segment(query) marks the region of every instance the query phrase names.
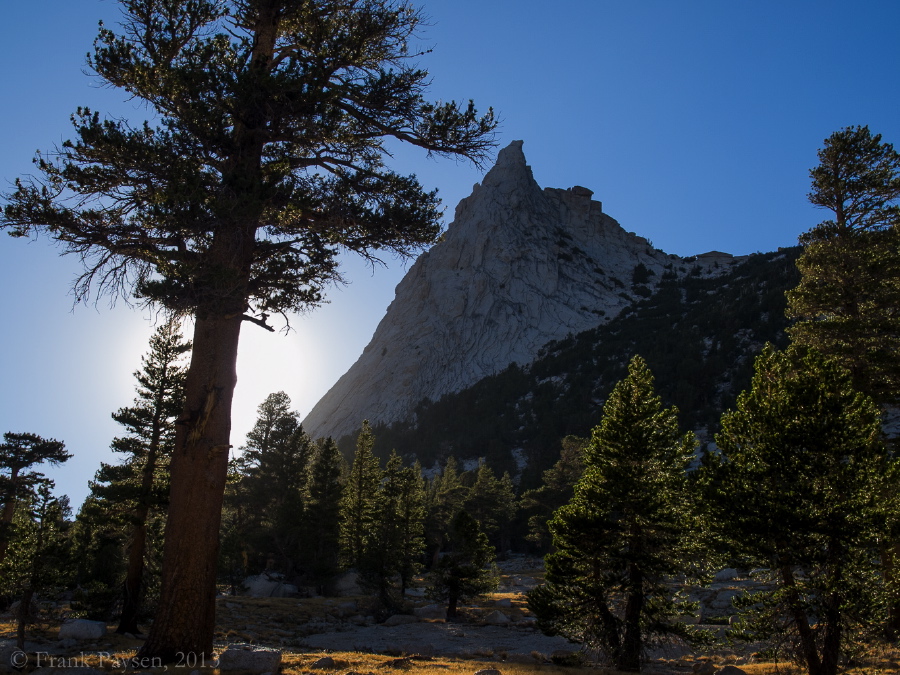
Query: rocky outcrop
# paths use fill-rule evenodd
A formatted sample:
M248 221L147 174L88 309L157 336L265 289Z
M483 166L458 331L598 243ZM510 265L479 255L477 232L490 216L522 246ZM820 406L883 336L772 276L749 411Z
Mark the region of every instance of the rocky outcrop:
M317 404L304 421L304 427L313 437L340 436L353 432L365 417L374 423L411 419L416 403L461 390L511 364L530 364L544 344L607 322L637 297L652 293L663 274L685 270L686 261L653 248L646 239L626 231L593 200L591 191L578 185L569 189L539 188L522 152L522 141L516 141L499 153L496 165L460 204L442 240L419 258L396 289L396 296L360 358ZM710 272L732 258L718 252L697 258L687 266Z

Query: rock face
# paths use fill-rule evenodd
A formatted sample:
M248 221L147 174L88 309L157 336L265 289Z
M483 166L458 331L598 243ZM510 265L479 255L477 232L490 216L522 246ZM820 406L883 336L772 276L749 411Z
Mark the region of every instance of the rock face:
M652 293L662 274L684 260L653 248L646 239L625 231L614 219L602 212L601 202L591 200L592 191L579 186L568 189L539 188L522 151L522 141L515 141L499 153L496 165L459 205L442 241L420 256L396 289L396 295L362 355L310 412L303 426L313 437L342 436L358 429L364 417L374 423L411 419L416 403L463 389L513 363L528 364L545 343L591 328L615 316L638 295ZM706 272L731 256L716 253L692 262Z

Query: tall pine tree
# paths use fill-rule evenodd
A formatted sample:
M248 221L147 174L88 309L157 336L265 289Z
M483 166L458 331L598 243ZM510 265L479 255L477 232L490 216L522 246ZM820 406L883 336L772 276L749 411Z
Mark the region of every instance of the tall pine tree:
M628 365L628 376L615 386L604 406L602 422L593 431L591 442L584 455L585 471L570 502L558 510L549 524L556 550L546 557L546 582L528 594L529 607L536 613L539 627L547 634L563 636L602 651L619 670L639 672L646 641L656 635L689 637L688 629L673 618L685 612L685 606L675 600L669 581L683 570L696 535L686 472L695 444L692 434L680 434L675 407L664 409L653 387L653 378L643 359L636 355Z
M50 439L45 439L35 434L6 432L0 445L0 470L6 473L0 473L0 498L2 502L0 513L0 564L5 560L10 542L15 532L14 519L17 506L22 497L30 495L35 481L42 475L28 469L45 462L55 466L70 459L71 454L65 451L64 443Z
M853 389L851 377L838 364L809 349L793 346L783 353L768 345L757 359L751 389L739 395L736 409L723 415L716 442L721 454L708 456L703 472L708 501L714 508L712 522L730 546L733 554L772 571L775 592L755 594L746 604L751 605L749 618L743 622L743 636L754 639L782 636L779 642L793 648L792 655L813 675L835 675L850 644L880 623L879 610L884 607L883 583L879 580L878 543L885 533L885 506L879 495L898 491L898 485L886 486L890 459L880 439L880 415L874 402Z
M799 285L788 293L788 315L800 320L788 330L794 342L810 346L839 361L851 372L856 387L882 404L896 401L900 390L900 221L900 154L865 127L848 127L831 135L818 153L820 164L811 170L812 188L808 196L810 203L833 212L833 216L800 237L804 250L797 262L802 277Z
M183 392L187 367L182 361L192 346L183 340L177 320L170 320L158 328L150 339L149 352L141 358L142 368L134 373L137 384L137 395L132 406L119 409L111 417L125 428L127 435L115 438L110 446L114 451L125 455L125 462L115 465L103 464L91 484L91 494L95 499L83 516L91 512L108 526L114 523L126 533L127 545L122 610L117 632L139 634L138 621L145 584L145 560L160 553L161 541L150 541L148 525L152 518L162 518L168 503L169 481L169 462L174 445L176 420L183 407Z
M312 441L303 430L298 412L291 410L290 398L282 391L270 395L259 405L257 422L248 434L241 458L236 462L241 474L243 506L255 524L249 545L255 547L256 573L270 568L291 576L297 572L303 546L300 525L303 515L308 468L314 451Z
M373 451L375 439L367 420L364 420L357 441L353 462L347 478L341 503L341 540L342 560L345 567L359 567L365 556L368 535L372 532L378 519L377 512L377 503L378 493L382 478L382 471L378 460Z
M327 595L331 593L331 583L340 570L340 551L341 501L343 490L344 461L333 438L318 440L310 468L306 492L307 502L301 527L303 542L302 561L307 574L319 593Z

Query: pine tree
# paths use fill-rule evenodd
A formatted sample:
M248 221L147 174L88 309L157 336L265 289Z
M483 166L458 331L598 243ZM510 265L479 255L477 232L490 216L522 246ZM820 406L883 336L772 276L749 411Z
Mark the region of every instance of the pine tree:
M508 472L499 480L487 463L481 460L475 475L475 480L466 497L463 508L479 522L482 529L495 544L501 554L507 550L509 541L510 525L518 507L513 484Z
M562 440L560 459L549 469L543 473L543 484L538 488L526 491L522 495L520 504L522 509L530 514L528 518L529 533L525 539L536 544L543 550L547 550L552 542L547 524L555 511L570 501L574 493L574 488L584 471L583 454L589 440L568 435Z
M19 237L44 233L83 259L86 270L75 286L76 297L85 299L94 287L194 317L193 352L185 389L185 406L173 456L160 609L140 656L177 660L180 655L213 653L217 543L227 472L239 336L244 320L266 327L269 315L304 310L321 303L325 286L340 279L337 254L346 249L373 259L385 250L407 255L434 241L441 230L437 194L424 190L415 178L391 173L382 161L397 140L439 155L483 160L493 143L494 116L478 116L473 104L429 103L424 98L429 73L409 64L423 55L411 45L422 22L422 13L404 0L124 0L120 33L102 26L88 65L102 82L147 105L147 121L112 120L83 107L73 116L76 138L36 161L38 175L21 179L7 198L0 225Z
M432 566L437 563L438 557L444 546L448 536L450 525L457 513L462 509L468 495L469 489L462 483L455 458L451 456L447 460L441 474L434 477L430 482L426 496L426 517L425 532L426 540L431 552Z
M426 490L421 466L417 460L413 465L402 470L400 475L399 504L397 515L399 530L398 542L401 555L398 566L398 574L400 581L400 594L403 598L412 580L422 569L422 557L425 550L425 512Z
M388 609L397 609L401 607L407 585L420 567L419 560L424 550L424 498L421 471L418 466L404 467L402 460L396 452L391 452L379 485L374 505L374 525L364 538L363 553L359 566L363 582L375 592L382 606Z
M306 491L307 503L301 528L304 545L302 561L307 572L320 594L330 594L332 581L339 571L340 551L341 502L343 486L344 461L333 438L319 440L311 464Z
M32 614L37 593L57 591L67 583L70 570L70 561L67 518L70 514L67 497L56 498L51 494L55 482L39 475L32 475L26 491L21 495L20 508L15 515L16 533L9 546L11 554L0 565L0 589L5 593L19 595L19 606L15 613L17 645L20 650L25 649L25 632L28 625L38 618Z
M468 601L491 591L497 587L498 579L497 571L492 566L495 556L493 547L477 521L464 511L458 511L451 521L448 532L449 551L439 559L430 572L428 580L429 584L426 593L430 599L447 602L447 619L452 620L457 618L459 604Z
M255 522L255 535L249 543L256 548L256 557L266 561L262 568L268 568L270 557L276 569L285 574L295 574L301 553L300 523L303 517L305 488L308 480L307 475L313 451L312 441L303 430L298 413L290 409L290 398L283 392L276 392L268 396L258 408L258 418L252 430L248 433L242 456L237 464L241 472L243 507L248 510Z
M818 153L820 165L811 170L812 189L808 196L811 203L835 215L800 237L805 250L796 263L802 275L799 285L788 293L788 316L799 320L788 331L794 343L809 346L838 361L850 371L856 388L882 405L897 402L900 382L900 208L900 154L865 127L849 127L832 134ZM892 584L900 586L895 572L900 555L900 516L893 518L892 535L881 551L886 573ZM893 602L886 628L886 638L896 640L900 634L900 599Z
M811 170L812 190L808 196L811 203L834 213L834 219L825 221L800 237L805 250L796 263L802 275L799 286L788 292L788 316L800 320L788 330L794 342L814 347L826 355L837 359L851 372L856 387L880 403L895 402L900 390L900 254L900 156L889 143L883 143L879 134L872 135L867 127L849 127L831 135L818 153L820 165Z
M861 633L879 624L883 585L878 579L878 539L885 534L885 505L878 497L887 490L896 492L899 485L885 486L890 458L880 440L880 415L876 404L853 389L850 376L839 365L806 348L792 346L784 353L767 346L756 360L752 388L739 396L736 409L723 415L716 442L721 454L708 457L703 472L709 503L715 507L713 520L734 554L745 558L751 564L771 569L777 590L748 597L750 613L738 630L745 638L787 636L794 656L813 675L835 675L845 651Z
M142 368L135 372L137 395L132 406L119 409L112 417L127 430L127 435L115 438L110 446L113 450L126 456L124 463L116 465L103 464L91 484L91 493L97 500L83 515L93 512L94 517L127 532L126 574L123 584L123 605L117 632L139 634L138 620L145 588L145 562L162 543L159 539L151 541L152 520L162 518L168 503L169 480L168 469L175 438L175 422L182 409L186 367L182 362L183 356L191 349L190 343L184 342L177 321L170 320L158 328L150 339L149 352L141 358Z
M42 475L27 469L46 461L54 466L66 461L72 456L64 450L64 443L50 439L45 439L32 433L20 433L6 432L3 437L3 442L0 446L0 470L9 473L0 475L0 499L2 499L2 511L0 511L0 564L5 560L9 544L14 534L14 517L17 505L22 496L29 494L32 487Z
M546 557L546 582L528 594L529 607L536 613L539 628L549 635L558 634L604 652L618 670L639 672L642 652L648 638L660 634L689 637L686 626L670 620L686 611L685 606L674 599L668 581L683 570L695 536L686 473L695 445L692 434L680 435L675 407L663 410L661 400L654 392L652 376L643 359L636 355L628 365L628 376L616 385L604 406L602 423L593 430L591 442L584 455L585 471L570 502L558 510L549 524L556 550Z
M358 567L365 556L367 535L371 533L377 520L377 506L376 501L382 475L379 461L373 452L375 438L371 431L368 421L364 419L361 431L357 439L355 456L344 489L341 505L341 548L344 567Z

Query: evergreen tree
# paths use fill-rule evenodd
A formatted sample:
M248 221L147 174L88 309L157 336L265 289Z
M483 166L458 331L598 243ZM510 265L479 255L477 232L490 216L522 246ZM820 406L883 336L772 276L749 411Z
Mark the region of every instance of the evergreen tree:
M399 479L399 507L396 514L399 530L398 542L401 555L398 566L398 574L400 581L400 596L404 596L414 576L422 570L422 557L426 547L425 540L425 512L426 490L421 466L417 460L413 465L402 470Z
M463 507L467 497L469 489L463 483L459 474L455 458L451 456L446 462L441 474L436 476L430 481L426 495L426 517L425 532L426 540L431 552L432 566L437 563L438 557L446 542L452 520Z
M127 435L115 438L110 446L114 451L126 455L125 462L117 465L102 464L91 484L91 493L96 499L89 509L82 512L82 519L91 513L108 527L113 526L126 532L127 547L122 609L117 632L139 634L138 620L145 588L145 561L156 554L162 543L160 539L149 537L153 530L159 530L160 523L150 521L162 519L168 503L169 480L168 469L175 438L175 422L182 409L186 366L181 362L184 354L190 351L190 343L184 342L177 321L170 320L158 328L150 340L149 353L141 358L142 368L134 373L137 384L137 395L132 406L119 409L111 417L125 428Z
M900 207L900 155L877 134L873 135L867 127L849 127L831 135L818 153L820 165L811 170L812 189L808 196L811 203L833 212L834 218L818 225L799 238L805 249L797 262L802 277L799 285L788 293L788 316L800 319L789 331L794 342L814 347L826 355L837 359L851 372L856 387L882 404L896 401L900 385Z
M477 521L463 510L457 512L450 524L448 532L448 542L450 550L437 561L429 575L429 584L426 593L430 599L447 602L447 618L451 620L457 618L458 605L494 590L498 583L498 573L492 565L495 556L493 547Z
M0 470L7 473L0 473L0 499L2 499L2 511L0 511L0 564L6 557L9 543L14 535L14 517L17 505L22 496L30 493L33 486L42 474L27 470L36 465L47 462L54 466L66 461L72 456L65 451L63 442L43 438L34 434L6 432L3 437L3 442L0 446Z
M529 605L544 633L562 635L605 653L618 670L639 672L643 648L648 638L659 634L688 637L687 627L670 619L686 612L685 605L675 600L667 581L684 570L695 536L686 473L695 444L692 434L680 435L675 408L662 409L661 399L654 393L653 378L642 358L634 356L628 366L628 376L616 385L604 406L602 423L595 428L584 457L585 471L570 502L558 510L549 524L556 550L546 557L546 582L528 594Z
M709 502L714 506L714 521L734 554L743 557L751 564L771 569L777 589L770 593L758 593L747 599L751 614L738 628L738 634L749 639L788 635L795 657L811 675L835 675L842 656L861 631L876 625L883 598L878 598L882 586L878 580L878 538L884 534L884 506L878 495L884 491L889 457L881 443L879 411L872 401L853 390L850 376L835 363L806 348L794 346L780 353L768 345L757 359L751 389L740 394L736 409L722 416L722 430L715 438L721 454L708 457L703 472Z
M364 420L357 440L354 458L345 486L341 504L341 547L343 564L347 567L358 567L365 556L367 535L371 533L377 521L377 505L376 501L382 476L380 464L373 452L375 440L368 422Z
M424 487L420 466L404 467L401 458L393 451L386 465L376 498L374 527L365 539L364 554L360 567L367 584L376 591L383 606L390 608L400 608L407 587L414 575L421 569L420 559L424 551Z
M306 491L307 502L301 527L304 544L302 560L307 573L321 594L330 594L332 581L339 571L340 553L341 502L343 486L344 461L333 438L318 440L311 466Z
M802 275L799 285L788 293L788 316L799 320L788 332L795 343L813 347L829 357L838 359L851 373L855 387L881 404L896 403L900 386L900 211L900 154L865 127L848 127L831 135L818 153L820 165L811 170L812 189L808 196L813 205L829 210L835 215L800 237L805 249L796 263ZM900 515L893 518L891 539L882 548L885 572L892 584L899 585L895 570L900 559ZM900 597L892 604L886 628L887 638L895 641L900 635Z
M552 467L543 473L543 483L541 487L529 490L522 494L520 507L529 514L528 519L529 533L525 539L536 544L543 550L547 550L551 543L551 538L548 523L555 511L570 501L574 493L574 488L584 471L583 454L589 440L569 435L562 440L560 458Z
M482 529L495 544L502 555L509 548L510 527L518 506L511 478L507 472L499 480L487 463L483 459L476 470L474 482L470 488L462 507L479 522Z
M405 142L439 155L483 159L493 142L494 116L479 117L473 105L435 104L423 100L429 73L409 64L422 55L410 45L423 18L406 0L124 0L120 33L102 26L88 65L101 81L146 104L148 122L105 119L83 107L73 117L76 139L37 159L38 176L20 179L7 201L0 224L18 236L46 233L84 261L86 270L74 289L80 299L94 288L132 294L144 302L194 316L193 352L185 389L185 405L171 468L172 481L160 610L140 655L173 661L181 654L211 654L214 629L217 540L227 473L230 423L240 329L245 320L264 326L269 315L307 309L321 302L324 286L339 279L337 254L346 249L373 258L384 249L406 255L436 239L441 213L435 193L424 190L416 179L387 171L382 160L392 142Z
M242 498L254 524L253 530L255 534L248 543L255 548L259 572L273 565L282 573L291 574L297 572L297 563L302 554L300 525L303 515L307 474L313 451L312 441L303 430L298 413L290 409L290 398L283 392L276 392L268 396L258 408L258 418L253 428L247 435L247 441L237 465L242 474Z
M236 595L243 580L251 571L250 556L255 554L255 548L251 546L250 541L258 526L258 522L247 498L247 487L244 481L239 457L229 462L228 478L224 500L220 534L220 553L218 561L218 568L221 581L228 584L232 595Z
M32 614L37 594L60 589L68 581L70 565L67 518L70 514L67 497L56 498L52 495L53 481L38 475L33 477L26 492L21 496L19 509L15 515L17 529L8 549L11 554L0 565L0 585L5 593L11 593L19 596L19 605L15 614L17 645L20 650L24 649L26 627L38 618Z

